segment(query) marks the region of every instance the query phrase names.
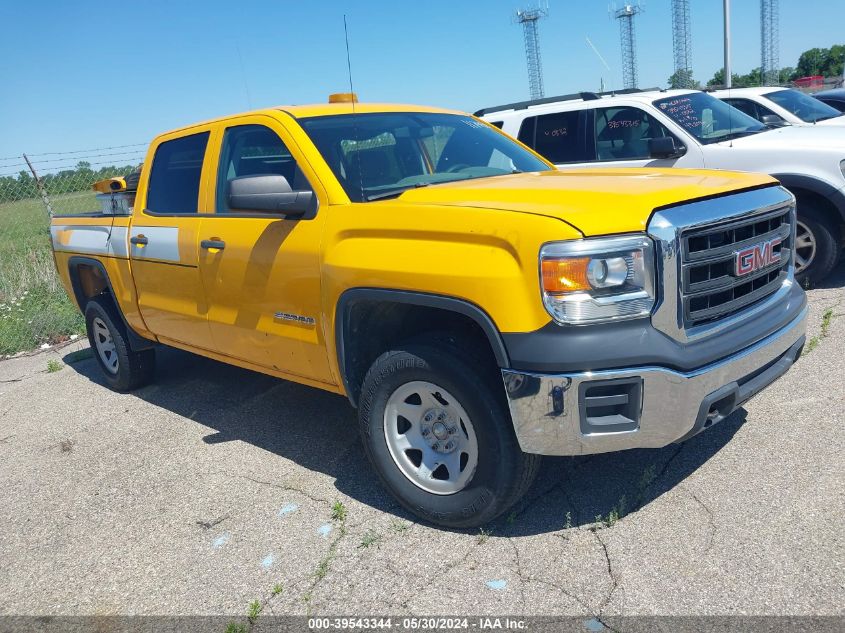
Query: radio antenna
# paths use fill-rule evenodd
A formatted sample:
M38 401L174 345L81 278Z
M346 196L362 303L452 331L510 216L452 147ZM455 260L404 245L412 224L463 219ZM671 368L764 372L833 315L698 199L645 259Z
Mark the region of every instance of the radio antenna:
M348 76L349 86L351 102L354 141L357 146L359 141L356 123L355 110L355 103L357 99L354 91L352 75L347 20L346 13L343 16ZM361 201L365 202L363 180L363 171L361 165L360 150L356 149L355 154L355 160L357 160L358 165L359 183L361 195Z

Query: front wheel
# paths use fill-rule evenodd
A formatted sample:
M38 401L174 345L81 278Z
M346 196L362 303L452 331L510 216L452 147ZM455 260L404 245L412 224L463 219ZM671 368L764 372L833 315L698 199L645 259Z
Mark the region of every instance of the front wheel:
M798 280L813 283L819 282L831 272L839 258L838 232L836 227L825 214L806 202L799 201L794 254L795 260L795 275Z
M525 454L520 450L503 396L505 387L493 384L477 366L470 366L463 356L434 343L419 343L386 353L375 361L364 380L359 411L363 443L368 457L383 483L405 508L429 522L453 528L479 527L501 515L523 495L533 481L540 463L540 456Z

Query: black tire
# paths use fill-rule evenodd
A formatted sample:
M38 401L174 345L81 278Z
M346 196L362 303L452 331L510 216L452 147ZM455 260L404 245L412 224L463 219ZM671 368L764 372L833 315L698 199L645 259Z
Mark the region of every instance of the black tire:
M110 299L90 299L86 305L85 318L89 342L94 356L102 371L105 382L114 390L122 392L133 390L145 385L152 381L155 363L155 351L150 349L137 352L130 349L125 327ZM105 354L110 360L116 356L116 366L107 366L99 347L97 338L101 335L103 325L107 331L114 346L114 351Z
M815 252L806 267L800 272L796 272L796 278L802 283L809 285L822 281L834 268L839 258L840 252L838 239L839 235L838 227L831 220L827 214L815 207L811 201L799 199L797 205L798 211L799 235L803 226L811 233L815 243Z
M509 509L528 489L536 476L541 460L541 456L525 454L520 449L504 397L503 384L492 385L489 375L466 361L467 355L453 352L434 342L413 342L383 354L373 363L364 380L359 405L359 421L365 452L383 484L406 509L428 522L452 528L472 528L485 525ZM423 381L433 383L452 395L470 418L478 446L477 467L464 487L455 493L437 494L424 490L403 473L390 452L385 431L385 409L392 394L400 387L415 381Z

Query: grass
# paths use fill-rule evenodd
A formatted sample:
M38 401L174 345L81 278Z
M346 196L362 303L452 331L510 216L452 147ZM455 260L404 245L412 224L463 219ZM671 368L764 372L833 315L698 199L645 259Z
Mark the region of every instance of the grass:
M83 333L84 325L82 316L66 296L55 269L50 243L49 219L40 199L29 199L0 204L0 356L35 349L45 343L54 344L67 340L71 335ZM55 212L78 212L97 208L93 193L76 193L53 197Z
M276 583L272 589L272 596L276 596L280 595L283 591L283 585L280 583Z
M63 367L62 363L54 359L47 360L47 373L54 373L60 371Z

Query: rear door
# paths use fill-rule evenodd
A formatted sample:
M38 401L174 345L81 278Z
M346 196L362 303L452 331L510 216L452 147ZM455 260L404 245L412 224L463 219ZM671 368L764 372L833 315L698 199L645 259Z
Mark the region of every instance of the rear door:
M209 184L208 195L212 212L203 217L200 232L199 267L208 302L209 323L216 351L267 368L328 384L334 384L328 361L323 331L320 289L320 238L328 205L325 193L284 127L272 117L258 115L237 118L237 124L222 124L214 178ZM233 178L260 174L284 175L294 190L314 190L322 206L312 219L287 219L284 215L231 208L228 199L229 183Z
M197 238L201 220L200 216L202 183L208 176L204 161L211 134L209 128L195 133L162 140L155 148L149 177L145 189L139 192L135 215L130 226L130 262L141 314L150 331L165 342L209 350L213 348L207 317L207 307L198 268Z

